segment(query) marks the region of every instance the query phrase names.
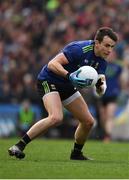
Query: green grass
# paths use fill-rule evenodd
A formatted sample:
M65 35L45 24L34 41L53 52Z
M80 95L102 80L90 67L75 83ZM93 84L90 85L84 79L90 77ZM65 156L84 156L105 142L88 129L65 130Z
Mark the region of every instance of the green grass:
M88 141L83 151L86 154L95 159L93 161L69 161L69 155L74 141L62 140L48 140L42 139L36 140L29 144L25 151L26 155L25 159L21 160L16 159L13 157L9 157L7 151L8 148L18 140L15 139L0 139L0 178L3 179L30 179L61 179L63 178L68 179L82 179L80 178L89 179L129 179L129 143L122 143L114 142L106 144L98 141Z

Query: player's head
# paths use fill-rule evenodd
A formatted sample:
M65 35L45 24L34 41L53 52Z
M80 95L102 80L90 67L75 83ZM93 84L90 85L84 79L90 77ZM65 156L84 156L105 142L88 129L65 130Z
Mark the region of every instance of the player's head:
M96 55L101 57L103 58L107 58L113 49L115 45L118 40L118 36L117 35L111 28L107 27L103 27L99 29L98 30L96 33L94 41L95 39L95 53Z

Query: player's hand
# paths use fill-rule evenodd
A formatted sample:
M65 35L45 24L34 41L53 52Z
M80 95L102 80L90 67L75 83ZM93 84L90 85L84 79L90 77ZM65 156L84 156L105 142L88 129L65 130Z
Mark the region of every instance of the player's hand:
M96 86L96 91L99 96L101 96L105 93L106 89L107 88L106 83L103 79L99 78L95 86Z
M99 78L95 86L96 86L97 90L98 89L103 85L103 82L101 78Z
M82 71L80 70L78 70L74 72L68 75L70 76L68 77L70 81L71 81L73 85L80 88L84 88L86 85L86 81L81 79L78 77L77 78L78 74Z

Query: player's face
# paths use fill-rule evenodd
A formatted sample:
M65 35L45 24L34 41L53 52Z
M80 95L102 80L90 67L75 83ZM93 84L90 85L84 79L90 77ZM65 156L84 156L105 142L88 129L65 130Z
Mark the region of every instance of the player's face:
M116 42L111 39L110 37L106 36L102 39L104 40L100 42L98 41L95 42L95 53L97 56L101 56L100 57L105 59L109 56L113 49L116 43Z

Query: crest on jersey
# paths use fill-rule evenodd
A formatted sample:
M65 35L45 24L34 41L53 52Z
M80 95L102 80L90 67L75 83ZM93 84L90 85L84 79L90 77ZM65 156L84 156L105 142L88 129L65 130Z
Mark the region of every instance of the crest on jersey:
M85 59L84 61L87 65L88 63L88 59Z

